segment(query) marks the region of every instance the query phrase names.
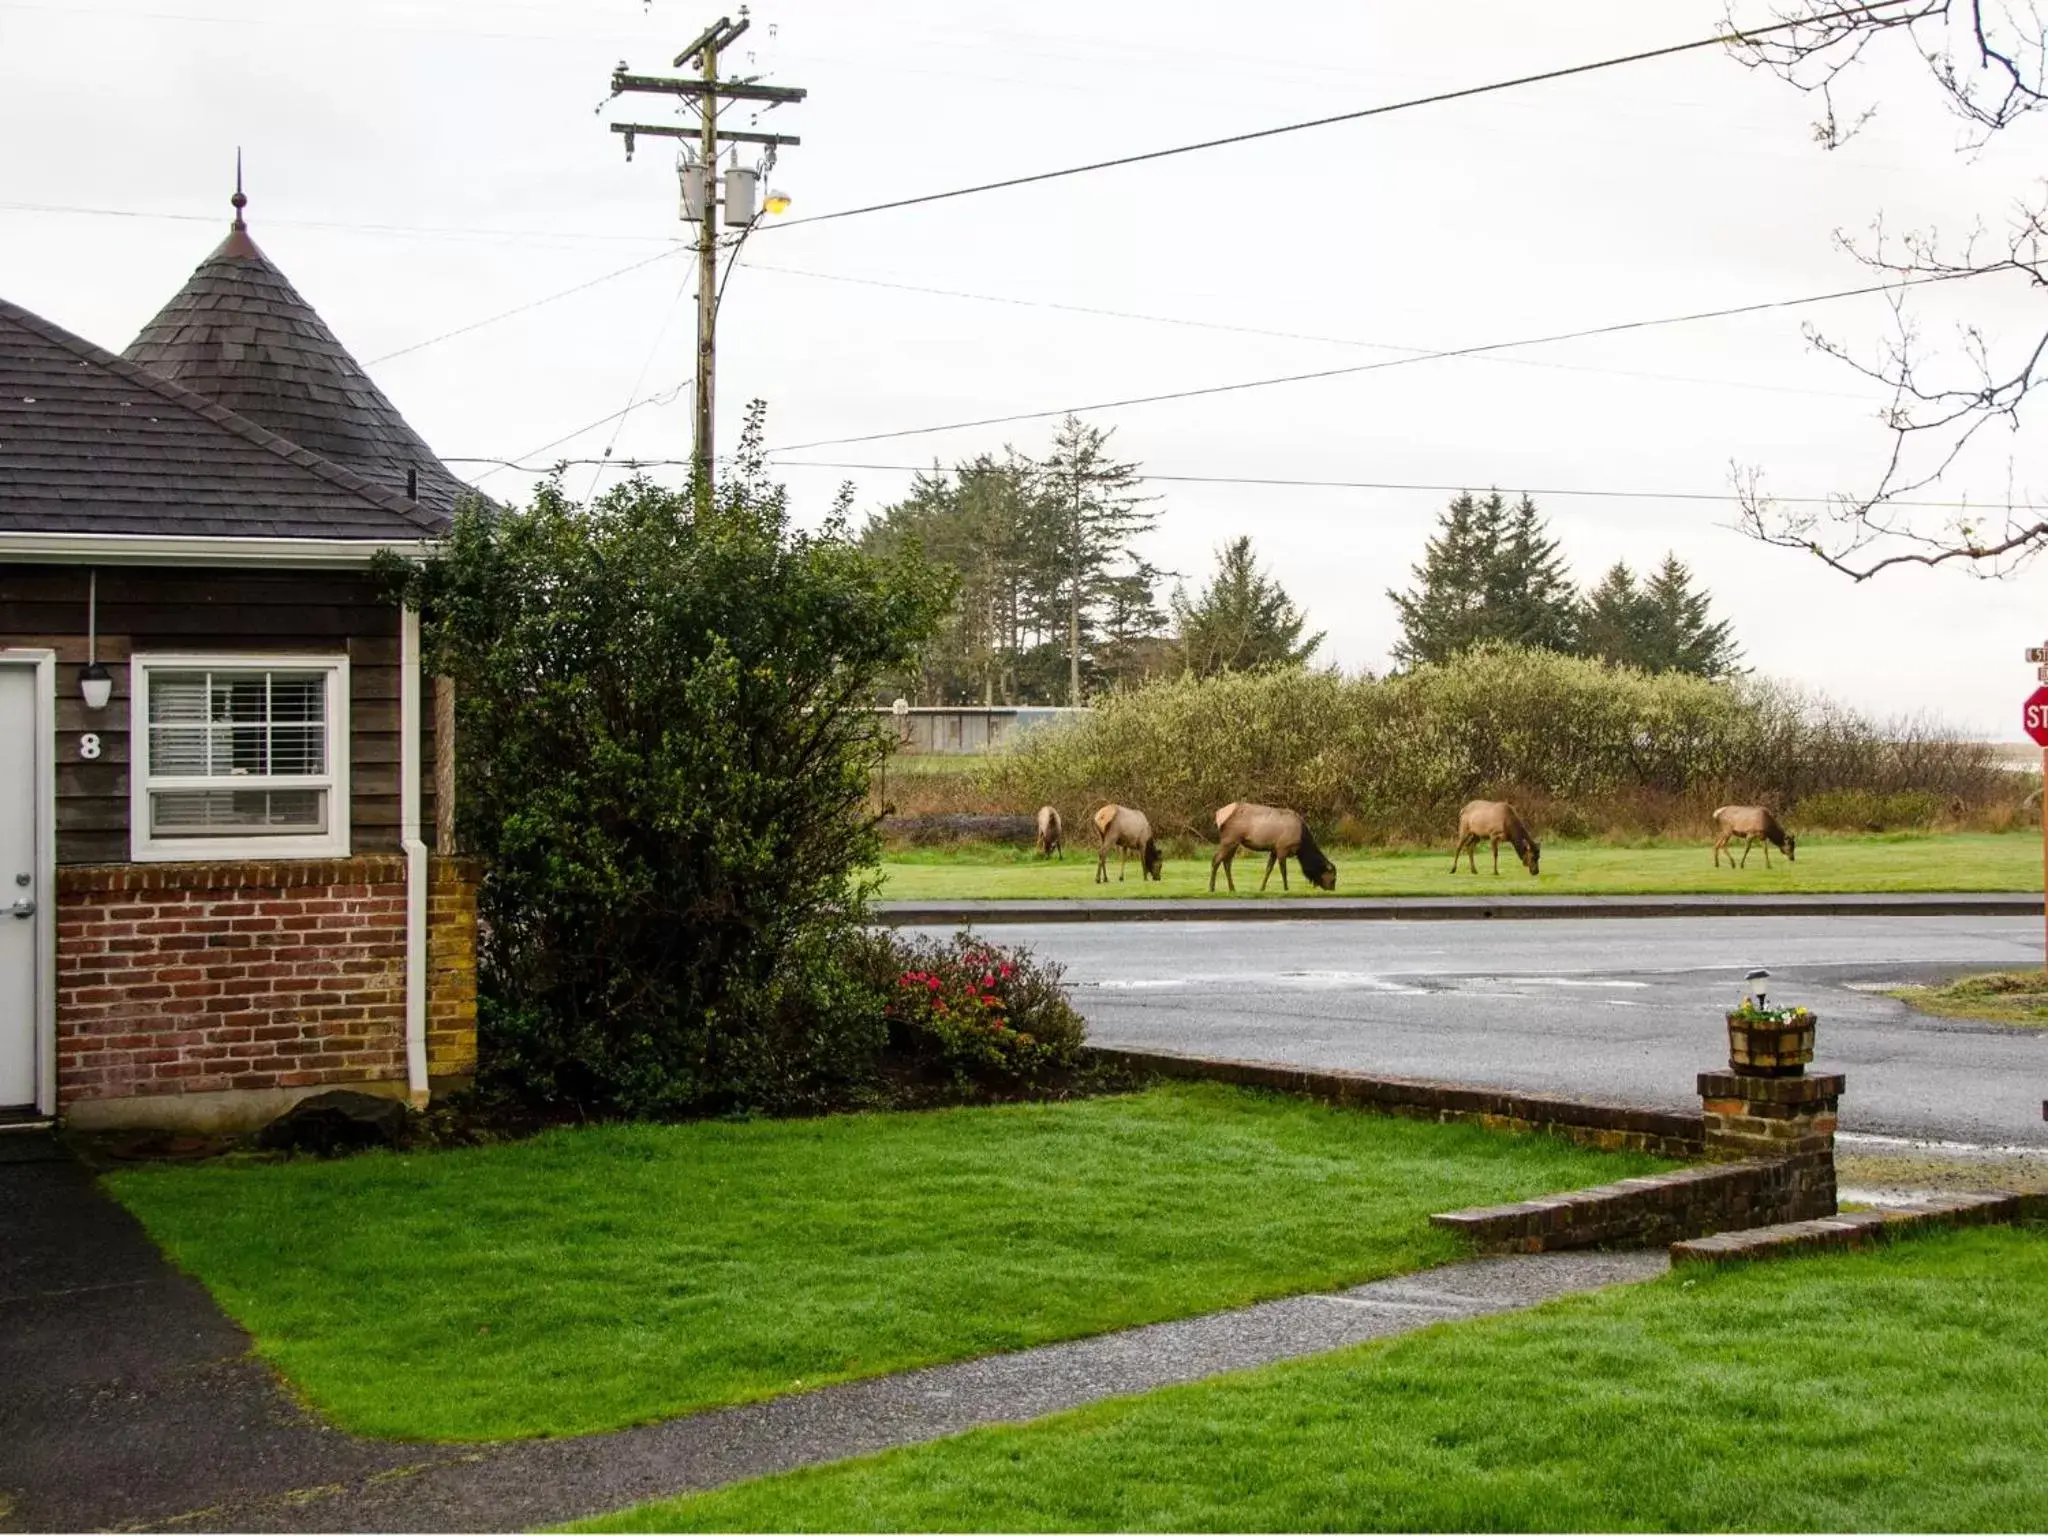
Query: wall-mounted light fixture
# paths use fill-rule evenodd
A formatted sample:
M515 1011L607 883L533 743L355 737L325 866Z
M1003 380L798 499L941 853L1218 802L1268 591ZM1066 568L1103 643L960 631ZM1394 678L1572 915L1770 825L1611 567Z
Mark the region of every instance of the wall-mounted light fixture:
M104 708L111 701L112 679L106 668L96 658L96 569L89 573L88 632L88 662L81 674L81 691L86 708L94 711Z

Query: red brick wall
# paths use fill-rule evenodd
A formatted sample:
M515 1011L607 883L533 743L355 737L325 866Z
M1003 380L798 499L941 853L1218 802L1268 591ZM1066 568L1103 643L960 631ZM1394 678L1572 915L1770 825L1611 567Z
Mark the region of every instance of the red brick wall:
M378 856L343 860L68 867L60 870L58 945L58 1094L61 1107L86 1100L404 1080L405 870L401 857Z

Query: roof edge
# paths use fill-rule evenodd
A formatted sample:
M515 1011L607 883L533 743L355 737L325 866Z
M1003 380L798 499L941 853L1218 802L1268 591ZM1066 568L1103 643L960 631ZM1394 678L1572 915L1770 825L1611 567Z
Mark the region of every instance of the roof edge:
M439 547L439 539L321 538L45 533L0 530L0 563L84 563L108 565L146 565L261 566L303 569L367 569L381 552L423 559Z
M27 309L0 296L0 318L14 322L80 358L148 390L172 404L197 414L239 437L357 495L383 511L404 519L430 538L445 535L448 525L418 504L263 427L176 382L104 349Z

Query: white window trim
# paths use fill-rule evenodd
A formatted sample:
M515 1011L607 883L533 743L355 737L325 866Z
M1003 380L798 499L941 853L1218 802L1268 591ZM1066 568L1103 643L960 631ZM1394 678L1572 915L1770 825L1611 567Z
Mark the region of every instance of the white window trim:
M133 862L186 862L210 860L344 858L350 854L350 711L352 694L347 654L185 653L150 653L131 656L129 773L130 785L130 857ZM222 788L229 780L149 775L148 674L154 670L261 671L292 670L323 671L326 675L328 774L322 777L328 796L328 830L320 834L266 835L259 833L205 837L153 837L148 794L153 789ZM264 775L234 779L231 787L252 789L309 785L309 779Z

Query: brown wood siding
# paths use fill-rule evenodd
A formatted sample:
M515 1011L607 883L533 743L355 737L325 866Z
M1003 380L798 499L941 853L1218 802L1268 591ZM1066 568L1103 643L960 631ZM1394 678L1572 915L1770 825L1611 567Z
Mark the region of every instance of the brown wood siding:
M88 572L82 566L0 565L0 646L49 647L59 655L56 748L58 861L65 864L121 863L129 860L129 657L139 652L348 654L350 665L351 852L358 855L398 852L400 828L400 624L398 607L380 597L370 577L362 573L101 567L98 584L98 655L114 678L113 699L103 711L86 710L78 681L86 656ZM434 826L430 689L422 687L422 836L431 846ZM103 751L96 761L83 760L77 743L85 731L99 734Z

